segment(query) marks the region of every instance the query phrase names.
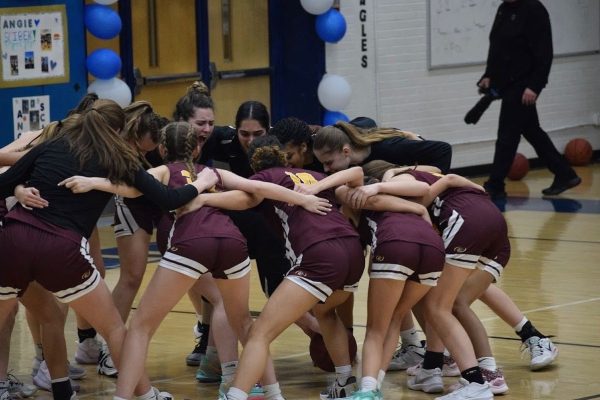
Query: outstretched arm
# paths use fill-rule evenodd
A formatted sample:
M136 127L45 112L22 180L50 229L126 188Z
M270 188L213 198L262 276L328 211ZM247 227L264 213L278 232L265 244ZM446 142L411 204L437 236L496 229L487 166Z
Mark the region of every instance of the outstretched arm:
M193 200L179 209L177 211L177 215L180 216L196 210L204 206L209 206L229 210L245 210L257 206L263 199L258 196L239 190L232 190L227 192L207 193L202 193Z
M456 174L449 174L444 176L430 186L427 194L423 196L420 202L424 205L428 206L432 203L434 199L447 189L454 187L462 187L473 188L483 192L486 190L484 188L468 179Z
M219 169L223 184L227 189L240 190L258 196L261 200L266 198L300 206L311 212L323 215L332 207L327 200L313 195L306 195L292 191L282 186L271 183L254 180L250 180L239 176L229 171Z
M363 186L364 173L361 167L353 167L348 169L336 172L313 184L296 184L294 190L305 194L313 194L315 195L325 190L343 185L347 185L351 187Z

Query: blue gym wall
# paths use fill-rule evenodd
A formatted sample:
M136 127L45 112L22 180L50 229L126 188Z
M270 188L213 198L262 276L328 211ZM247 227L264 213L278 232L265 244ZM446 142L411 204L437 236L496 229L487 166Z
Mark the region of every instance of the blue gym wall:
M66 4L67 14L68 44L70 68L70 79L68 83L0 89L0 147L12 141L14 137L14 128L12 112L12 98L20 97L50 95L50 120L62 119L70 109L74 107L87 90L87 78L85 64L86 55L85 42L85 29L83 21L83 1L79 0L58 1L48 0L39 1L27 0L1 0L0 5L0 10L5 7L21 7L25 13L28 7L62 4Z

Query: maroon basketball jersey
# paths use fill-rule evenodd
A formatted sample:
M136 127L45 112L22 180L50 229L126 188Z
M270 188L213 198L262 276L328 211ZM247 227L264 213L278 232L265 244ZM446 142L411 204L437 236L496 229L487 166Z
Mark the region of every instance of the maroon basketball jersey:
M358 234L345 217L335 208L326 215L319 215L305 210L304 208L277 201L267 200L273 207L264 208L275 213L279 218L285 235L296 255L301 254L305 249L314 244L328 239L353 236L358 238ZM250 179L274 183L292 190L296 183L313 184L324 178L325 174L302 169L277 167L264 170L254 175ZM336 204L334 190L330 189L317 194L318 196L329 200L332 204Z
M233 238L245 242L244 238L229 217L216 208L205 206L197 210L185 215L177 219L172 240L184 240L205 237L212 237L216 238L220 237ZM170 173L170 177L168 185L171 188L177 188L182 186L191 182L191 175L187 169L186 164L181 162L167 164ZM221 177L215 169L219 180L216 186L216 190L222 190L222 185ZM200 172L206 167L201 165L195 164L196 173ZM159 223L159 229L164 230L168 225L163 222ZM164 232L159 236L164 237Z

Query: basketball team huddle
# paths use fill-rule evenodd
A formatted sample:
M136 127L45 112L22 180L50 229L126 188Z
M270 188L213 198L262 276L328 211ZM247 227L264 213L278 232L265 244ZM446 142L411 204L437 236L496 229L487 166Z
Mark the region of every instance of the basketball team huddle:
M124 108L90 94L66 118L23 136L0 151L0 165L11 166L0 174L1 215L0 240L0 341L7 350L0 353L0 400L33 396L38 387L52 392L55 399L76 399L83 370L67 360L64 330L68 306L76 312L79 342L74 361L80 364L97 364L98 373L117 378L114 399L173 399L172 395L153 387L144 368L151 340L163 320L186 293L199 317L193 324L197 343L185 362L198 367L196 378L200 383L220 382L216 397L223 400L284 399L285 387L280 387L268 346L289 326L296 323L322 351L313 352L315 364L336 374L331 386L313 395L324 399L384 399L382 387L387 371L406 370L408 389L440 394L439 399L489 399L510 389L492 353L485 327L470 306L479 299L515 330L530 357L531 370L543 369L555 360L559 352L550 339L537 330L505 292L495 285L511 258L506 220L481 185L450 172L451 145L399 129L377 127L375 121L365 117L324 127L309 125L295 117L285 118L271 126L268 110L261 102L247 101L238 108L234 127L214 127L214 105L205 86L196 82L176 104L172 122L155 113L148 102L138 101ZM8 348L19 301L25 307L36 351L32 388L8 374ZM113 195L115 200L114 230L121 264L119 281L111 292L106 284L96 223ZM364 339L353 336L353 296L366 267L368 275L367 324ZM128 316L146 269L149 244L154 233L162 256L134 314ZM249 307L251 258L255 260L266 302L257 319L251 318ZM455 385L445 388L442 377L458 377ZM362 354L351 351L357 339L363 342ZM420 339L412 315L417 319L426 340ZM394 374L386 385L404 385ZM228 169L216 167L218 161L228 163Z

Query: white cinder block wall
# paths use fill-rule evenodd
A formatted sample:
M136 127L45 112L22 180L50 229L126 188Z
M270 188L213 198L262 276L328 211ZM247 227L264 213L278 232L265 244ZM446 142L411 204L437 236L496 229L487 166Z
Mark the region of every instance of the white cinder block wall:
M346 19L348 28L345 36L339 43L326 45L326 72L342 75L350 82L353 91L351 102L343 112L351 118L362 115L371 116L382 126L392 126L420 133L427 138L448 141L454 148L453 168L486 164L492 161L500 103L495 101L476 126L463 123L464 114L478 101L475 84L483 73L484 65L428 70L427 4L426 0L340 0L340 10ZM595 150L600 148L600 129L597 124L600 113L600 54L555 58L548 84L538 103L541 123L561 152L569 140L575 137L584 137L590 141ZM536 157L532 148L523 139L518 150L530 158Z

